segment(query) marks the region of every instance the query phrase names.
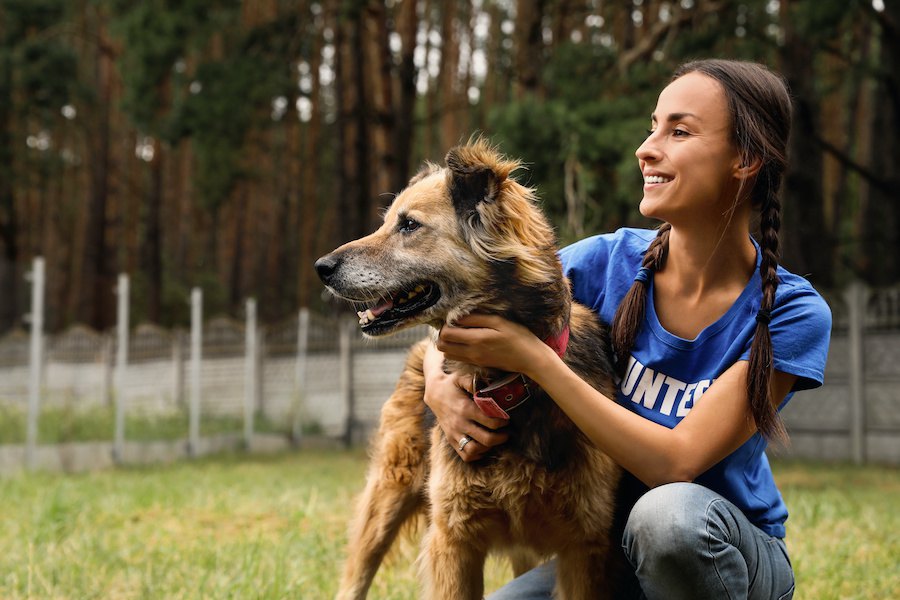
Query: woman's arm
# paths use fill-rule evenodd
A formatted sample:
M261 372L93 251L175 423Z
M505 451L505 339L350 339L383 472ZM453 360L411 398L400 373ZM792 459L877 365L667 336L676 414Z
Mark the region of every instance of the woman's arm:
M444 327L437 346L448 358L525 374L539 384L594 443L621 465L649 486L655 486L675 481L691 481L743 444L757 430L750 414L746 389L747 361L738 361L722 374L696 403L689 414L673 429L655 423L626 409L594 389L569 368L553 351L525 328L497 317L476 315L464 318L457 327ZM795 376L776 371L773 381L773 402L780 403L796 380Z

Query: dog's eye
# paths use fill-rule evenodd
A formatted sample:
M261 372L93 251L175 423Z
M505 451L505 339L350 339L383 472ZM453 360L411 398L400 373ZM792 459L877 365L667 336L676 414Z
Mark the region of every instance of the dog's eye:
M410 218L406 218L401 220L398 228L400 232L407 233L414 231L420 227L420 223Z

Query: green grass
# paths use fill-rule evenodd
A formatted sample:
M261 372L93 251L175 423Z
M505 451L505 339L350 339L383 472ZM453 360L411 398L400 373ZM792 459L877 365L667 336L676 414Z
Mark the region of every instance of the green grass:
M285 598L322 599L334 597L352 501L364 482L365 458L362 452L306 451L269 458L224 457L155 468L128 469L81 475L22 474L0 481L0 598ZM776 474L792 512L788 525L788 541L797 574L799 599L892 598L900 585L899 514L895 505L900 493L900 470L776 463ZM415 566L416 540L404 539L377 576L371 599L417 599ZM488 566L488 589L496 588L510 575L505 565L493 560Z
M812 464L775 463L775 475L790 511L786 541L795 571L797 586L796 599L876 599L897 598L900 588L900 470L874 467L831 466Z
M51 444L71 442L110 441L114 438L115 408L108 406L94 406L76 409L69 405L44 407L40 412L38 429L38 443ZM153 414L126 414L125 427L125 438L130 441L176 440L188 437L188 409L173 412ZM0 402L0 442L10 444L20 444L25 442L26 418L25 410L20 407ZM224 416L201 414L200 435L205 436L229 433L243 432L243 418L236 416ZM258 415L254 420L254 430L261 433L288 433L291 426L290 422L274 423Z

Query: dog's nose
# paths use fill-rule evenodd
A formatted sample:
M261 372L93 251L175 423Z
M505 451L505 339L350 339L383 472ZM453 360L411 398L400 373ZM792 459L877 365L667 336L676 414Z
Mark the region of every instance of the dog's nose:
M329 254L318 259L315 263L315 268L318 275L323 282L328 283L329 279L333 276L340 263L340 259L334 254Z

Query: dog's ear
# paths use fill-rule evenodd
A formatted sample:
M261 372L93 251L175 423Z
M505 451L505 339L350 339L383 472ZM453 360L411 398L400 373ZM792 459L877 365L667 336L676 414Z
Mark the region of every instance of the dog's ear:
M455 210L460 217L465 217L475 212L477 205L482 202L490 203L495 201L500 188L500 179L491 166L482 161L466 147L455 147L450 150L446 156L446 163L450 173L450 193Z

